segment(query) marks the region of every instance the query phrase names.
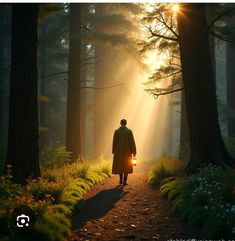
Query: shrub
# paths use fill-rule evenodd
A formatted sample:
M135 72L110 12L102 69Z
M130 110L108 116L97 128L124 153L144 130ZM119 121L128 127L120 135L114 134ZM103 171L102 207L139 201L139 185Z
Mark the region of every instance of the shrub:
M12 182L11 169L10 165L7 169L7 175L0 177L0 230L4 230L5 233L1 232L5 241L15 241L19 240L30 241L32 240L37 241L60 241L64 240L64 236L69 235L71 223L70 225L71 214L74 209L80 210L85 206L85 201L81 198L90 188L93 184L105 179L108 175L103 172L110 173L108 165L104 167L106 160L94 162L86 159L72 164L67 164L62 167L57 166L57 167L53 169L43 170L43 177L33 180L28 180L28 184L24 186L13 184ZM37 217L37 221L32 233L24 237L21 237L16 234L11 233L9 228L10 216L13 206L26 204L33 209Z
M235 157L235 139L234 137L232 138L225 138L224 141L229 152L232 156L234 159Z
M232 171L225 171L218 167L210 165L207 167L201 168L197 174L186 177L176 177L168 178L162 181L161 184L160 190L163 197L167 198L174 209L179 215L191 225L195 227L202 227L206 238L214 239L229 238L234 238L235 231L234 223L235 225L235 201L233 192L235 184L235 176Z
M57 142L53 144L51 143L41 151L40 156L41 163L43 167L48 167L52 168L56 167L60 167L70 162L70 157L71 153L67 150L66 151L66 147L58 142Z
M108 177L111 177L112 173L111 175L111 170L112 164L110 160L106 160L102 157L104 156L100 156L99 160L92 166L92 170L97 173L100 174L105 174L107 178Z
M159 185L162 180L168 177L170 177L178 175L183 172L184 167L184 163L183 163L179 160L177 158L171 157L167 157L165 156L156 161L156 162L152 167L148 175L148 183L151 184L155 184Z
M35 198L37 200L42 200L46 198L50 198L53 202L57 203L60 201L63 190L64 189L66 184L65 180L61 179L56 181L57 182L51 182L44 178L37 178L39 179L30 180L26 186L27 191L32 194Z

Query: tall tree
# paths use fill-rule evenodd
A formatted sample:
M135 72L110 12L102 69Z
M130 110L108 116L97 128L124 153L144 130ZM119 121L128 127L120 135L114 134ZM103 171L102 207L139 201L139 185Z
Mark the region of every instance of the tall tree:
M8 143L7 158L6 165L12 165L13 171L13 179L15 182L24 184L29 177L35 178L40 176L40 169L38 155L38 106L37 102L38 98L37 93L37 52L38 48L37 44L38 40L38 14L39 8L38 4L12 4L12 28L11 57L10 93Z
M78 158L81 153L81 145L80 112L80 81L81 51L81 4L75 3L70 3L70 28L69 57L68 78L67 101L67 111L66 134L66 145L67 149L71 152L71 158L73 162Z
M4 106L4 87L4 53L4 41L5 43L4 35L1 35L0 40L0 131L2 131L4 127L3 121L4 115L4 110L3 112ZM0 19L0 29L2 30L4 27L4 17L1 16ZM1 10L0 14L2 11L2 9L0 9Z
M189 173L195 172L197 168L211 164L217 165L226 169L234 165L234 161L226 149L222 138L218 119L215 82L213 78L213 72L210 55L209 39L206 21L205 8L205 4L181 4L180 12L178 15L178 25L181 61L187 111L188 115L188 121L190 134L191 154L189 162L186 171Z
M5 5L1 4L0 9L0 130L6 133L7 125L8 104L7 106L8 99L9 75L9 68L10 62L9 64L10 58L9 59L10 52L9 54L10 48L10 10L11 12L9 5Z
M226 45L226 64L227 90L227 104L230 111L228 111L227 123L228 131L228 136L231 137L235 137L235 118L234 114L235 108L235 98L234 94L235 84L235 70L234 66L235 58L235 43L227 42ZM229 15L229 19L226 22L226 26L231 32L232 30L234 34L235 28L235 19L234 15L230 16Z
M40 92L41 100L39 103L39 121L40 129L39 127L40 141L40 149L44 148L46 135L46 131L47 122L46 124L47 116L47 105L46 101L41 101L47 99L47 91L46 66L47 42L46 44L45 37L42 36L47 36L47 32L46 23L48 22L43 22L41 25L39 37L39 50L40 48L39 55L39 71L40 71L39 75L40 81L39 80Z
M161 95L176 93L178 91L181 91L181 100L180 102L176 101L175 94L170 96L171 98L171 103L177 104L180 103L181 107L180 136L179 157L180 159L184 158L186 148L189 144L189 138L187 120L187 115L186 111L185 102L184 91L182 91L183 87L181 69L179 53L179 45L177 23L176 19L177 13L177 4L161 3L153 4L149 11L144 15L143 21L149 33L149 38L142 43L143 47L141 52L148 51L152 51L152 49L156 49L159 55L165 54L168 56L166 60L160 67L155 70L155 71L146 83L146 89L149 93L154 95L156 98ZM173 118L173 113L169 114L169 118ZM159 88L159 82L162 85ZM173 130L169 130L169 134L170 132ZM171 111L171 108L168 109Z

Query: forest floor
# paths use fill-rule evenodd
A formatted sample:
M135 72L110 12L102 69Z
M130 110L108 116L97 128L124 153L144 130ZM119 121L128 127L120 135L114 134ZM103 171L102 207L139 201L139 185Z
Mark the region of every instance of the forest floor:
M140 163L137 167L134 167L134 173L128 176L128 185L124 187L118 185L119 179L118 174L93 186L92 190L87 193L84 197L86 204L82 211L74 213L72 219L72 231L71 236L67 237L66 241L119 241L136 240L140 241L151 240L159 240L164 241L177 239L195 241L203 237L201 233L190 228L178 218L166 201L162 199L159 190L148 185L147 180L149 165Z

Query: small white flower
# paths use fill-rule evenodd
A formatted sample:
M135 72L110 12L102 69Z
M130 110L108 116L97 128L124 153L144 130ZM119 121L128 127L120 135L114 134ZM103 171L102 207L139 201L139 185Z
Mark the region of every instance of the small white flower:
M231 207L231 211L234 212L235 212L235 205L232 205Z

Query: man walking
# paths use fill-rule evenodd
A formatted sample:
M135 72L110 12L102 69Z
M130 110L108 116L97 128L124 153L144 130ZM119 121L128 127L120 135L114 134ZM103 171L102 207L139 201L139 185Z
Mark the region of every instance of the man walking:
M123 118L120 122L121 126L116 130L115 130L113 138L112 152L114 155L113 160L112 173L115 174L119 174L120 178L120 180L119 184L123 184L123 186L127 185L127 178L129 173L133 173L132 156L132 154L135 158L136 152L136 147L134 137L132 131L126 127L127 123L128 122L124 119Z

